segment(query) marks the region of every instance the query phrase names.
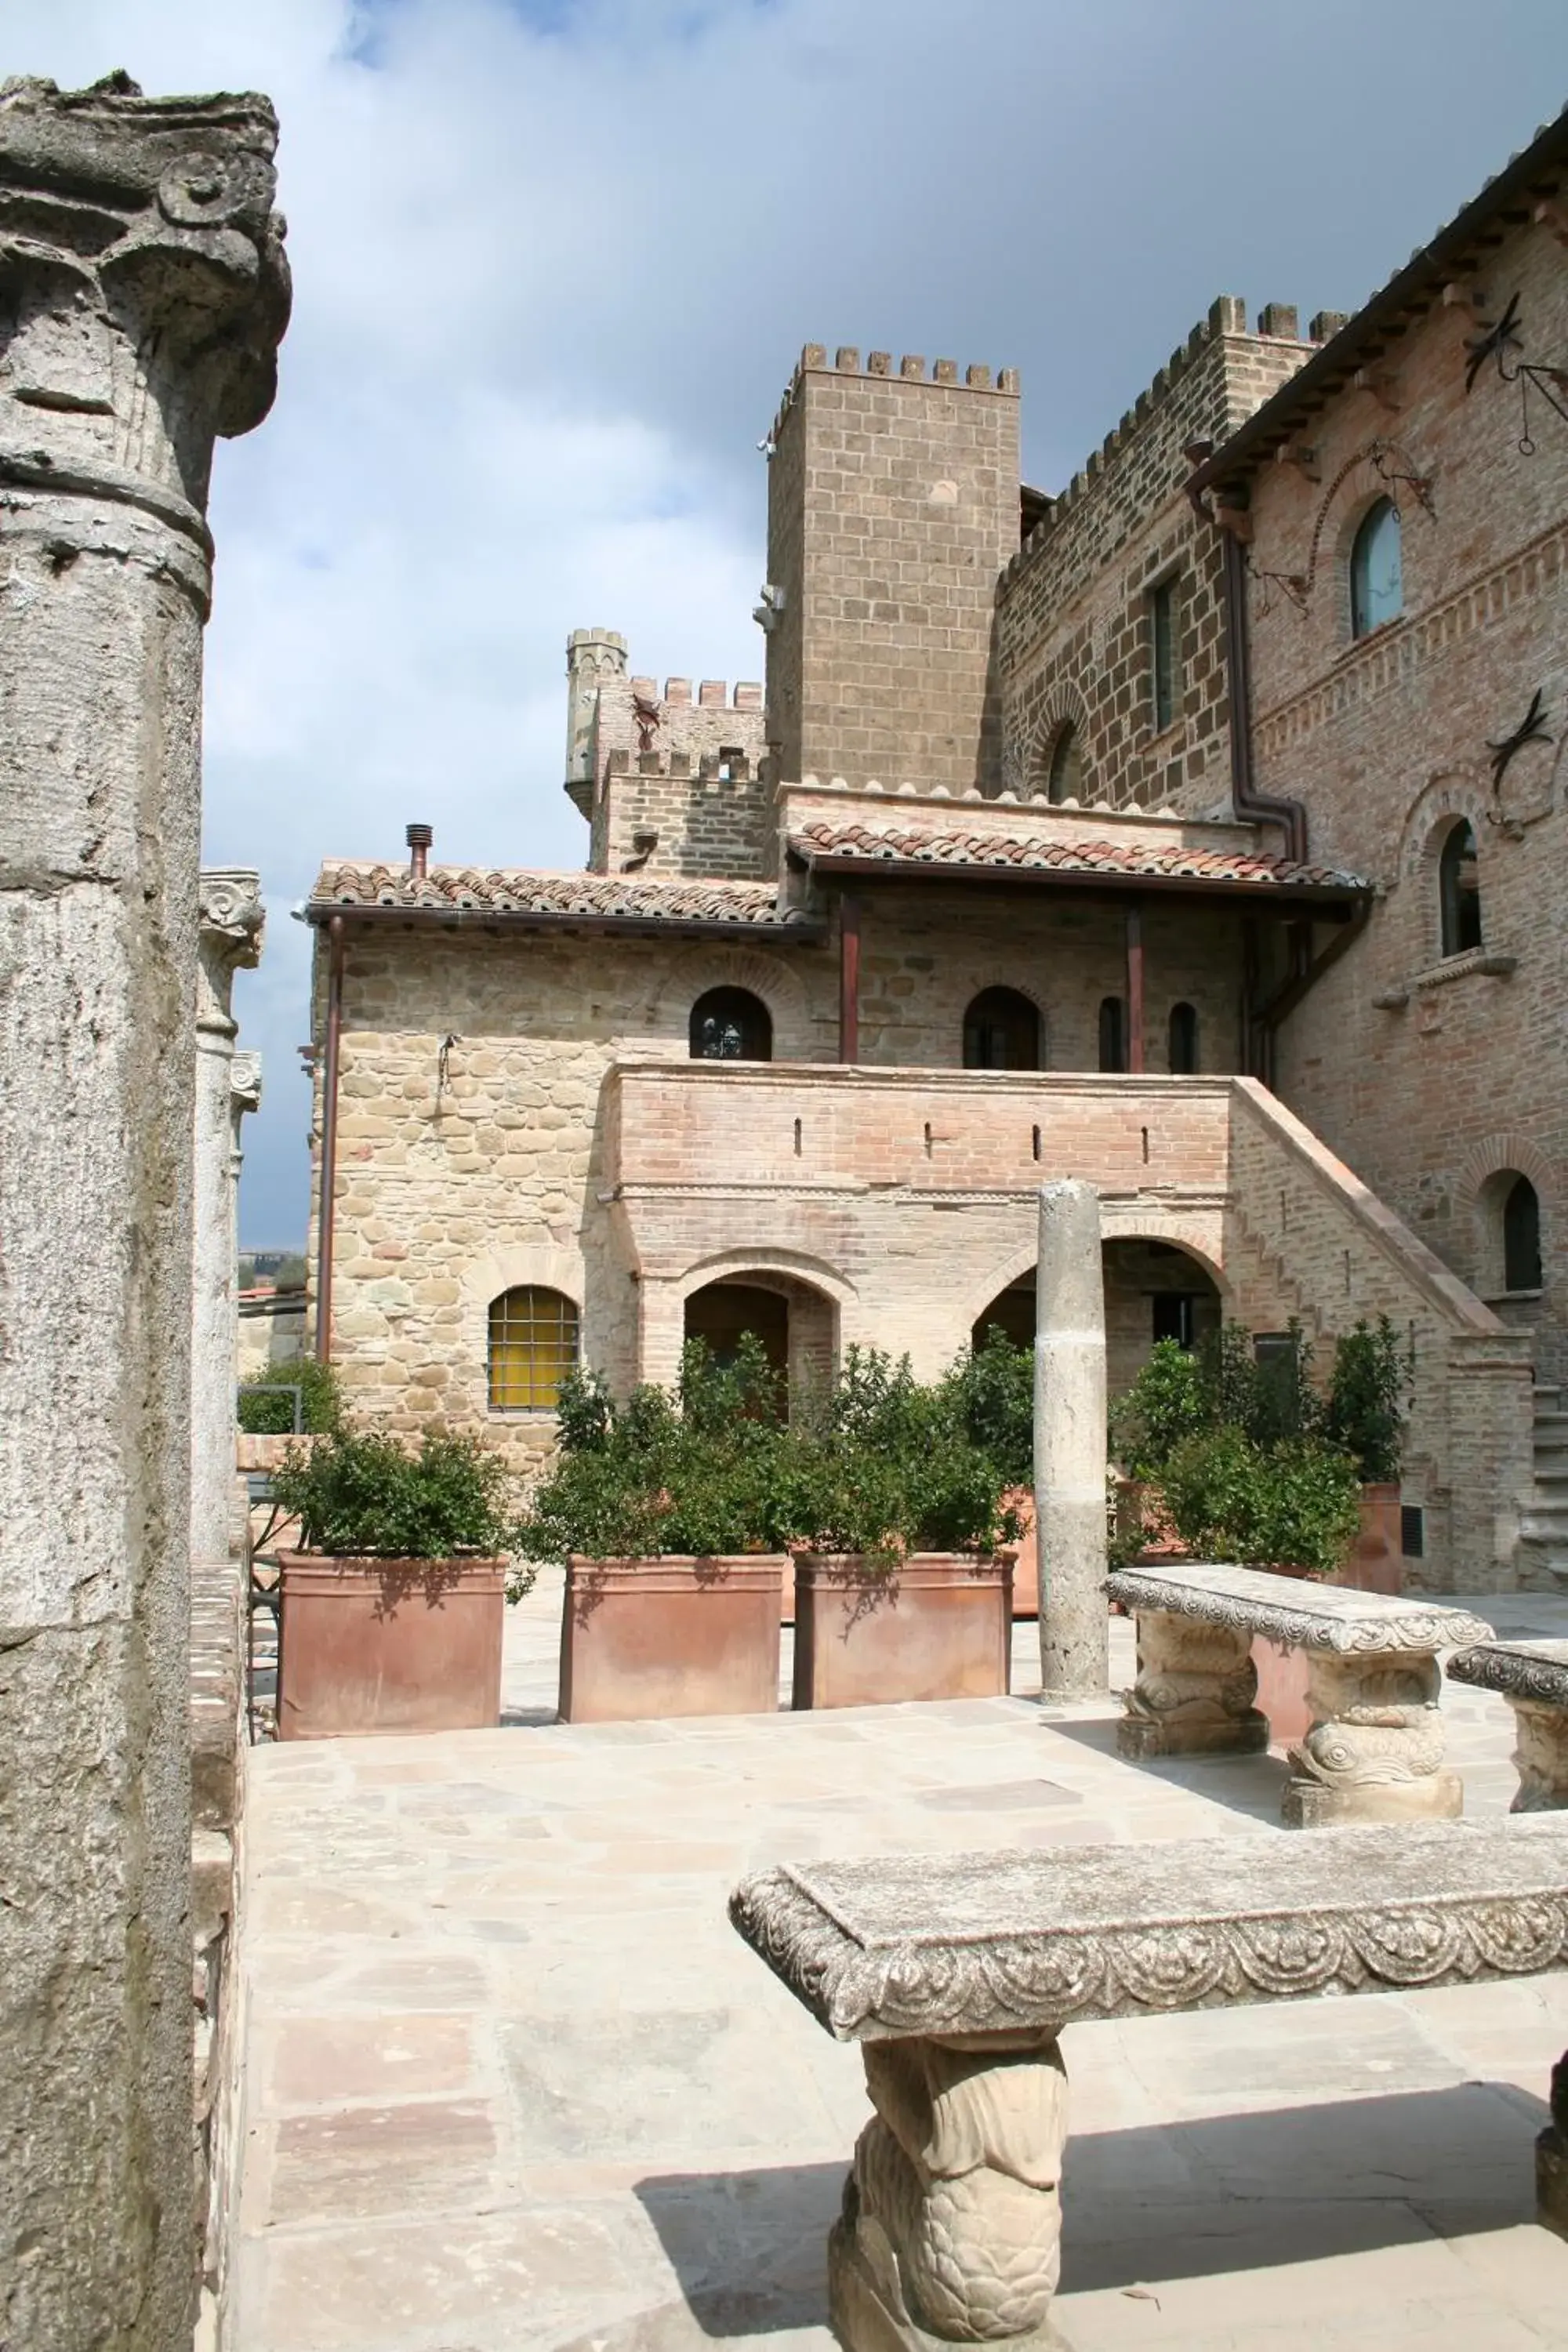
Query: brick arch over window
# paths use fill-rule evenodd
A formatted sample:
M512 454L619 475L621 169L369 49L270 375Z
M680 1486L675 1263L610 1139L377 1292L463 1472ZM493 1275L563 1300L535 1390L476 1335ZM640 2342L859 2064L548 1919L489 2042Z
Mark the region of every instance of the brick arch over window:
M585 1267L581 1251L545 1244L522 1244L496 1251L470 1262L461 1276L460 1307L463 1354L472 1371L475 1399L482 1408L488 1392L487 1369L490 1345L489 1314L492 1303L510 1292L531 1287L561 1294L576 1310L580 1335L586 1300Z
M1126 1240L1163 1241L1184 1253L1215 1284L1224 1302L1230 1297L1220 1253L1220 1234L1216 1219L1206 1217L1200 1230L1184 1217L1142 1209L1102 1212L1101 1244ZM962 1320L967 1331L996 1297L1035 1273L1037 1263L1037 1237L993 1261L988 1272L971 1285L955 1309L955 1321Z
M1538 1203L1542 1259L1549 1257L1558 1185L1552 1160L1528 1138L1516 1132L1500 1131L1479 1139L1465 1154L1457 1171L1456 1192L1459 1206L1469 1213L1472 1286L1482 1297L1498 1296L1507 1288L1502 1212L1514 1180L1523 1176L1534 1189Z
M1026 787L1032 797L1048 796L1053 764L1062 743L1069 731L1076 737L1084 763L1084 792L1080 797L1087 802L1093 786L1093 768L1090 757L1090 728L1087 703L1076 686L1062 678L1052 686L1033 719Z
M773 1026L773 1060L777 1061L814 1059L815 1040L810 997L804 979L785 960L743 950L719 950L679 955L650 995L646 1026L657 1034L679 1041L683 1055L688 1048L690 1010L700 997L718 988L739 988L758 998L769 1013Z
M1395 867L1398 885L1392 906L1398 910L1404 960L1408 969L1422 969L1440 961L1445 954L1440 877L1443 849L1458 824L1470 825L1483 866L1496 830L1487 825L1490 784L1477 762L1461 762L1435 772L1411 803L1402 828Z

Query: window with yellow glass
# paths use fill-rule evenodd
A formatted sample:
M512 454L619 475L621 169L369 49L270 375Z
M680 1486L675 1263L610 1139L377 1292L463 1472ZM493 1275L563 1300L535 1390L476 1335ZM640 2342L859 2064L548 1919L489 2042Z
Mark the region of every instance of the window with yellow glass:
M554 1411L563 1377L578 1361L579 1319L577 1306L563 1294L538 1285L510 1288L492 1301L489 1308L488 1393L491 1412L548 1412Z

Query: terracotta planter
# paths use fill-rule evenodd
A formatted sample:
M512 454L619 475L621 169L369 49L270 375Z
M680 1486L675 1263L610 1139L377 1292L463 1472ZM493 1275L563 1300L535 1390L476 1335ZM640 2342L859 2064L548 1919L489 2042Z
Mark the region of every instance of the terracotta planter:
M502 1559L417 1560L282 1553L279 1738L297 1739L492 1727L499 1722L506 1566Z
M781 1556L747 1555L700 1559L685 1557L605 1560L574 1557L567 1564L562 1625L559 1711L562 1721L580 1722L775 1712L778 1705L782 1580L786 1563Z
M796 1614L793 1702L795 1709L1004 1695L1009 1681L1012 1562L1005 1558L977 1559L967 1555L916 1554L888 1574L868 1570L858 1556L807 1555L796 1562Z
M1028 1488L1006 1490L1001 1498L1003 1506L1017 1511L1024 1529L1016 1543L999 1547L999 1556L1010 1559L1013 1567L1012 1613L1014 1619L1037 1617L1039 1606L1038 1571L1034 1496Z
M1361 1489L1360 1525L1354 1551L1332 1581L1355 1589L1397 1598L1404 1591L1400 1484L1394 1482L1365 1485Z

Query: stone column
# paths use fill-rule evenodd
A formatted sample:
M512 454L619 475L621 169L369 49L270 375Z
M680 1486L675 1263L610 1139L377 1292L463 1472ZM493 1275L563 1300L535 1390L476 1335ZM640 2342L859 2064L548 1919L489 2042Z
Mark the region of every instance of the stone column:
M1109 1678L1109 1609L1103 1587L1107 1570L1106 1482L1107 1463L1105 1319L1099 1200L1092 1183L1062 1179L1039 1188L1034 1461L1040 1595L1038 1620L1043 1688L1048 1693L1079 1697L1105 1691Z
M264 919L258 874L238 869L204 871L200 877L195 1078L192 1352L192 1559L219 1561L227 1556L236 1456L234 1392L236 1372L238 1136L239 1116L254 1102L235 1097L239 1067L231 1003L235 971L258 962Z
M150 101L118 76L68 97L41 80L0 85L0 2334L31 2352L167 2352L189 2340L195 2287L188 1685L189 1384L201 649L212 548L204 516L214 435L248 431L269 407L289 290L273 196L276 118L261 97Z
M861 2133L828 2252L829 2319L839 2343L858 2352L930 2352L937 2345L983 2343L1007 2347L1007 2352L1043 2352L1058 2342L1047 2319L1060 2269L1060 2163L1068 2127L1067 2078L1057 2037L1049 2031L900 2039L863 2044L868 2086L877 2115Z

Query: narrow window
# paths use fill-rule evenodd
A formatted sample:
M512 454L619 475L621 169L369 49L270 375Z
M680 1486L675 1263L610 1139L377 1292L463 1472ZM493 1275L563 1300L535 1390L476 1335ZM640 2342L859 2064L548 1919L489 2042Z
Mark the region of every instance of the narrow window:
M1040 1067L1040 1021L1037 1006L1020 992L1002 986L983 991L968 1005L963 1019L963 1062L964 1068L995 1070L1035 1070Z
M561 1380L578 1359L579 1320L576 1305L563 1294L542 1286L528 1286L509 1289L491 1302L489 1312L487 1370L489 1406L493 1412L550 1412L555 1408Z
M1162 733L1173 724L1176 712L1178 695L1178 582L1173 577L1157 584L1150 593L1153 719L1153 732Z
M1513 1181L1503 1205L1504 1280L1509 1292L1536 1290L1542 1287L1542 1271L1539 1199L1534 1186L1521 1174Z
M1387 498L1379 499L1363 518L1352 543L1351 558L1352 634L1358 639L1399 616L1403 610L1401 529L1399 512Z
M1173 1075L1193 1075L1198 1071L1198 1018L1194 1007L1189 1003L1182 1002L1172 1007L1169 1022L1169 1069Z
M1173 1340L1190 1352L1194 1343L1196 1296L1185 1293L1157 1293L1152 1295L1152 1337L1155 1341Z
M1099 1068L1103 1073L1121 1073L1126 1070L1125 1026L1124 1008L1121 999L1108 996L1101 1003L1099 1014Z
M768 1010L759 998L743 989L728 987L710 990L698 999L691 1011L689 1031L689 1057L722 1060L770 1061L772 1053L772 1024Z
M1468 820L1455 824L1444 843L1439 860L1439 889L1442 955L1445 960L1478 949L1482 945L1482 926L1476 835Z
M1077 728L1069 722L1058 734L1051 754L1047 783L1047 798L1052 803L1060 804L1070 799L1082 802L1084 776L1081 743Z

